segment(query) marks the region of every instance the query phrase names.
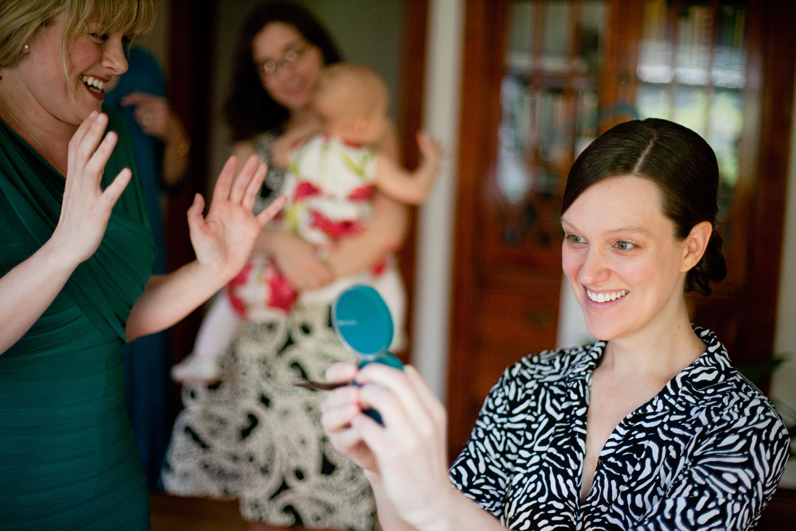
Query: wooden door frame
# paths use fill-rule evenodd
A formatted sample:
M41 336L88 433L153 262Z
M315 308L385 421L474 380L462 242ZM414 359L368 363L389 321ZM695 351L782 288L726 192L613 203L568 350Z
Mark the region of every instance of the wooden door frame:
M474 287L478 274L473 258L480 245L475 223L466 219L484 219L481 208L483 189L481 185L482 172L489 168L498 138L492 132L496 131L500 113L500 74L503 65L481 43L503 39L501 20L496 20L495 12L502 13L505 2L493 0L470 0L465 3L462 75L457 170L457 194L455 208L453 255L453 278L451 296L451 321L449 341L447 402L448 406L448 453L451 460L459 453L471 430L467 387L470 383L467 370L467 358L474 348L477 292Z
M180 118L191 141L187 174L176 195L169 198L165 226L165 233L169 272L193 260L195 256L190 240L186 213L197 193L205 194L205 183L209 182L211 129L212 119L207 109L212 108L212 79L215 44L213 37L217 6L216 1L198 2L191 0L171 0L169 36L169 99L175 112ZM191 352L195 336L202 319L201 309L197 309L171 328L171 344L173 361L179 361Z
M763 17L761 35L755 37L758 41L749 45L759 47L761 53L758 58L762 63L760 118L757 165L757 191L754 209L749 265L750 280L745 298L747 304L745 332L741 338L742 351L747 360L769 360L774 354L774 344L776 329L780 274L783 245L783 232L786 204L786 194L790 156L794 89L794 78L796 74L796 34L792 31L796 24L796 4L764 0L756 3L763 5L758 14Z

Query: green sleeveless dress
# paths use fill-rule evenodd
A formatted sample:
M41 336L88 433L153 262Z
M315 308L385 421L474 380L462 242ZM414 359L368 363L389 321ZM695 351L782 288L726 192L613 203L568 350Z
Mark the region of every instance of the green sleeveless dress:
M149 275L155 251L146 218L143 192L136 176L128 186L115 207L98 252L76 269L59 295L29 331L0 357L0 529L28 530L71 529L81 530L150 529L148 495L125 408L121 351L125 324L132 304L142 292ZM33 254L50 237L59 217L65 180L0 119L0 276ZM103 188L126 166L136 171L130 140L121 116L108 108L109 126L120 138L104 173Z

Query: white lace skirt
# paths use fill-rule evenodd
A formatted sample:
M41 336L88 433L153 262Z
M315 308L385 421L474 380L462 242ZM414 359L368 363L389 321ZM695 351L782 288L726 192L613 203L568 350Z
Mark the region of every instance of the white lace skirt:
M360 469L333 449L320 428L320 403L324 394L293 386L297 380L322 380L327 367L338 360L354 361L354 356L343 347L330 325L328 305L299 303L291 313L262 323L243 323L231 350L222 360L222 382L209 386L185 386L183 390L184 409L176 420L162 475L165 491L179 496L239 497L244 518L277 526L303 525L308 528L372 530L375 506L370 488Z

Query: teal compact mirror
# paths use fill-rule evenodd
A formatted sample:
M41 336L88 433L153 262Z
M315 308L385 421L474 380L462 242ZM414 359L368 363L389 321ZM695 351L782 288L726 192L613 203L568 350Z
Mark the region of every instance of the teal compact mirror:
M361 358L360 367L375 361L400 369L404 366L400 360L388 351L394 335L393 321L389 308L378 292L372 287L365 285L355 285L340 294L332 306L332 321L336 331L344 343Z
M394 335L393 321L389 308L381 296L374 288L364 285L355 285L339 295L332 307L332 322L343 343L360 356L359 368L373 362L380 363L399 369L403 368L402 362L388 351ZM363 412L383 425L381 415L374 408Z

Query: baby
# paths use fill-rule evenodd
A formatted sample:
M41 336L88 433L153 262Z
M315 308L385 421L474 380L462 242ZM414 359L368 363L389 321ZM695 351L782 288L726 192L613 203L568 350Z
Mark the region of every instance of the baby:
M390 125L387 115L389 100L387 87L376 73L365 67L347 63L339 63L326 68L321 75L312 104L320 127L288 131L273 145L273 163L288 170L282 192L289 198L279 222L285 228L317 246L321 255L341 239L359 233L369 221L373 209L372 194L377 190L398 201L412 205L420 204L428 194L434 181L442 154L440 145L423 132L417 135L422 160L415 172L409 172L375 150L373 146L388 133ZM240 274L229 284L212 305L200 327L193 353L171 370L174 381L211 383L219 379L219 359L230 346L238 324L243 320L262 322L290 311L296 301L331 303L337 293L356 283L368 284L378 290L389 306L393 316L396 335L392 348L400 348L403 341L403 322L405 310L405 293L394 259L390 255L369 271L339 279L325 287L299 294L279 271L273 261L266 255L254 254Z

